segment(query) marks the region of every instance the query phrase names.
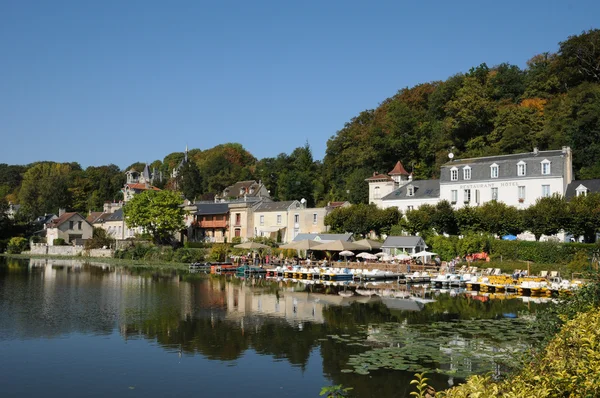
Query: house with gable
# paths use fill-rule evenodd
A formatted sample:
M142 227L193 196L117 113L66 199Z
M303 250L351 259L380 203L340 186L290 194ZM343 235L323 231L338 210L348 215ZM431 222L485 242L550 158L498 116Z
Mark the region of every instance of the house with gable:
M568 200L578 196L585 196L591 193L600 193L600 179L590 179L586 180L573 180L567 187L565 197Z
M148 164L146 164L142 173L140 173L134 169L132 169L126 172L126 183L121 191L123 194L123 201L126 202L132 199L135 195L148 190L160 191L160 189L152 185L155 179L158 178L156 172L150 173Z
M74 212L65 212L61 208L58 218L53 219L46 225L46 237L48 246L53 246L55 239L63 238L66 243L73 243L77 240L82 240L91 239L93 234L93 226L81 214Z

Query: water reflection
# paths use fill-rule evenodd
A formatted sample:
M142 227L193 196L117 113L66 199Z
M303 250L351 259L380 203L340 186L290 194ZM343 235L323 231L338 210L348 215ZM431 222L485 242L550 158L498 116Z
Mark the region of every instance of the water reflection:
M424 287L416 287L414 291L405 290L409 295L421 297L420 301L357 294L356 287L299 284L289 281L269 281L262 279L242 279L231 276L200 276L169 270L159 271L142 268L119 268L99 262L42 259L20 260L0 258L0 345L11 340L69 337L76 333L105 336L117 333L123 341L148 341L161 347L167 352L204 361L239 361L251 352L271 358L274 367L281 359L308 374L316 372L328 378L333 383L354 387L356 396L408 396L413 372L381 369L364 376L343 372L352 356L389 344L389 340L375 341L383 336L373 332L381 325L426 325L431 323L473 319L495 319L540 308L533 304L527 305L518 300L490 300L485 302L461 293L454 296L444 294L434 295ZM323 384L322 378L312 376L308 379L294 379L290 383L304 383L317 393ZM455 380L446 376L433 374L432 383L442 389ZM355 337L365 344L352 345L331 338L332 335ZM461 335L453 340L454 344L469 344L468 336ZM240 385L238 393L244 393L245 387ZM310 361L317 354L321 361ZM376 287L360 286L364 290Z

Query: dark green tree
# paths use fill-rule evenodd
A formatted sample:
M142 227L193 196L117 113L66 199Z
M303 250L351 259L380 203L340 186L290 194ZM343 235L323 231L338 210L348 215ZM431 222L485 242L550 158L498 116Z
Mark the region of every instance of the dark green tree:
M568 225L568 215L566 211L567 205L563 197L555 193L553 196L538 199L535 204L524 210L523 217L523 221L524 229L528 230L535 235L536 240L539 240L542 235L550 236L555 234Z
M180 188L185 198L191 201L198 197L202 194L202 178L200 174L199 170L196 164L192 161L187 161L183 166L180 171L178 178L180 179Z

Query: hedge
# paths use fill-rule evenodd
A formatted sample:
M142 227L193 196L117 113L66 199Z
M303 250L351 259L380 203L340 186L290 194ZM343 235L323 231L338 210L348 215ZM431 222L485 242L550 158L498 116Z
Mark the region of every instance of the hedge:
M493 259L520 260L528 260L536 263L557 264L566 264L571 262L577 257L585 256L589 260L600 251L600 246L596 244L572 243L541 242L529 241L514 241L492 240L490 243L490 254Z
M114 256L116 258L134 260L188 263L205 261L208 256L209 249L180 248L175 250L168 246L156 246L136 244L132 247L122 250L115 251Z
M489 253L492 260L523 261L529 261L542 264L568 264L573 262L584 263L590 263L593 257L600 258L600 244L594 244L523 241L511 241L499 240L487 235L466 235L461 240L454 236L449 237L435 236L427 240L433 252L438 253L443 260L449 260L456 256L461 256L484 251Z

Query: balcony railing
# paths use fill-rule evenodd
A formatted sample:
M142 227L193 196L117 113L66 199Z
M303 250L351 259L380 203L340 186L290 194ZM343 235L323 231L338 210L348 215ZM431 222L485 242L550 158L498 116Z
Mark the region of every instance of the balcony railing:
M228 220L201 220L193 223L194 226L200 228L226 228L230 225L229 224Z

